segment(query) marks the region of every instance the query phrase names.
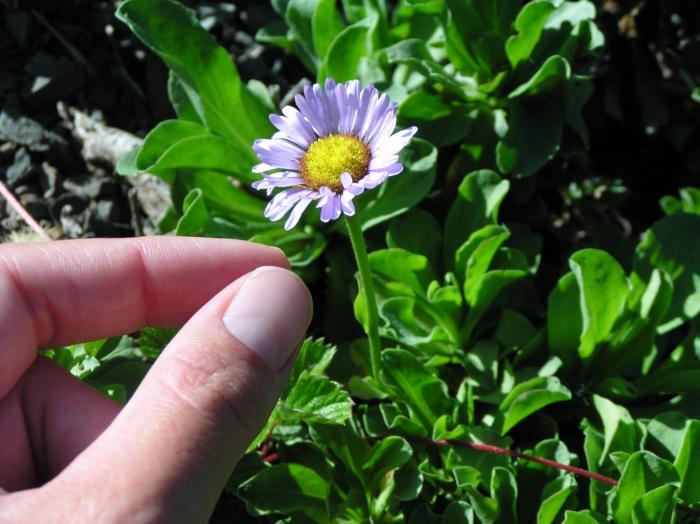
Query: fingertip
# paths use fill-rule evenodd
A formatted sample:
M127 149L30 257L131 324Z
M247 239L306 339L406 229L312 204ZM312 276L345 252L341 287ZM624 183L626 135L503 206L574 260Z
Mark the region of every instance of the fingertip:
M289 270L291 270L291 265L288 258L282 249L275 246L266 246L265 247L269 252L273 262L268 265L275 266Z
M263 266L251 272L225 311L222 319L227 331L241 343L257 355L271 368L279 372L283 370L286 364L302 342L312 317L312 301L310 292L300 277L288 270L273 266Z

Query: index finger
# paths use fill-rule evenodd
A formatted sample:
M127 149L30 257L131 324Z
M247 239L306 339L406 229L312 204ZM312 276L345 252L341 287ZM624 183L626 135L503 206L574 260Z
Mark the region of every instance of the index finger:
M281 250L238 240L174 237L142 237L130 239L103 239L60 241L45 243L0 245L0 338L3 342L0 352L0 398L5 395L34 359L37 348L57 346L132 332L144 326L171 327L180 325L221 289L237 278L262 265L289 266Z

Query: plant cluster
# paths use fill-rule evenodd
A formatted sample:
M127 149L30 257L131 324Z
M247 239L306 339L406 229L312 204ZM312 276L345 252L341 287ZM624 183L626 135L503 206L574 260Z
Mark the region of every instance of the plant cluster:
M265 197L250 187L261 180L252 143L276 132L267 116L281 110L260 81L242 81L232 60L189 11L173 0L126 0L116 14L170 68L169 95L178 118L161 123L117 167L121 174L151 173L170 183L173 204L158 226L163 233L241 238L281 247L313 290L318 315L276 410L230 478L228 490L251 514L273 522L544 523L667 523L696 519L700 500L700 242L700 190L688 187L660 202L666 216L650 226L624 262L595 246L571 253L564 268L548 262L553 288L542 289L536 277L543 269L543 239L527 222L502 219L515 185L537 174L558 152L567 133L586 146L589 135L581 111L592 92L591 76L576 64L593 59L606 42L596 24L596 7L587 0L401 0L394 4L378 0L272 0L278 19L261 29L257 39L297 56L319 84L355 80L375 86L395 103L398 127L417 126L417 134L398 155L404 172L357 196L348 229L355 250L351 251L344 226L309 208L290 231L264 217ZM49 353L76 374L123 402L172 333L146 329L137 337L99 341ZM353 252L359 264L359 287L351 285L356 269Z

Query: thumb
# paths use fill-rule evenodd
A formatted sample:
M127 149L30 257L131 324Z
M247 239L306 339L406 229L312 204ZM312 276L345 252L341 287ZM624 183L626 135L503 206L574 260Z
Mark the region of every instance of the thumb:
M206 522L235 464L264 423L284 387L292 358L302 341L311 317L311 297L301 279L288 270L274 267L262 267L243 277L221 292L192 317L158 359L131 400L106 431L57 478L55 483L60 486L64 480L74 485L89 482L91 491L103 493L110 508L118 512L117 522Z

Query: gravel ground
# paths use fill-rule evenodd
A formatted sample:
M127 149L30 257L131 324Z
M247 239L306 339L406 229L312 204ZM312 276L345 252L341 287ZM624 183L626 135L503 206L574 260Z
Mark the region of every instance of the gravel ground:
M158 58L144 48L114 16L115 2L84 0L58 3L0 0L0 135L0 178L32 216L55 238L70 238L104 236L131 236L153 230L153 224L136 193L142 191L115 174L112 158L86 157L80 133L75 133L74 110L81 111L87 119L141 137L160 120L173 117L166 93L167 71ZM303 70L296 60L255 42L254 33L274 15L264 3L251 1L234 3L190 2L204 24L233 55L243 79L256 78L271 86L271 93L280 100L303 76ZM0 199L0 238L25 229L24 223L9 207L4 199Z

